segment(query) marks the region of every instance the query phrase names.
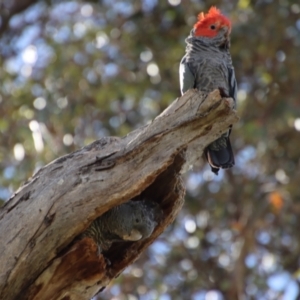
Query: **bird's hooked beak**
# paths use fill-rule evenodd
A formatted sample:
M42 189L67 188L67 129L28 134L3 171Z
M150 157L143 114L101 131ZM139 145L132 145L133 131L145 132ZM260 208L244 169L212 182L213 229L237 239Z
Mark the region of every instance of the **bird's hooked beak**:
M224 35L226 39L228 39L230 35L231 31L231 28L225 25L221 27L222 32L224 32Z
M123 240L130 241L136 241L140 240L143 236L142 236L141 232L135 229L134 229L130 232L131 233L127 235L123 235Z

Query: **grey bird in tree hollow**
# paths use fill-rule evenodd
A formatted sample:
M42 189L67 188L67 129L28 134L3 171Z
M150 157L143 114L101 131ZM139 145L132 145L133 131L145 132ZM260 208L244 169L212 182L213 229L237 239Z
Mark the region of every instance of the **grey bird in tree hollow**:
M157 203L145 200L139 201L130 201L115 207L105 213L95 220L81 236L82 237L90 237L97 243L99 255L103 251L107 251L113 242L136 241L146 238L150 236L160 220L162 216L162 211Z
M180 65L180 86L182 95L188 90L194 88L209 93L218 88L222 97L232 97L236 105L237 84L229 50L230 42L231 22L215 7L211 7L207 14L200 13L197 22L186 40L187 46L185 55L182 59ZM217 175L220 168L226 169L232 167L235 163L231 145L229 138L231 130L231 125L227 132L208 146L204 152L212 171Z

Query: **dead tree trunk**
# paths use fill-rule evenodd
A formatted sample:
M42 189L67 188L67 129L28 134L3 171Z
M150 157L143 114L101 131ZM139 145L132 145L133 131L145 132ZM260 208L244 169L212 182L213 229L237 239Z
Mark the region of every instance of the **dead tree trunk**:
M23 186L17 191L0 211L0 299L89 299L102 289L127 266L137 259L143 250L173 221L183 204L185 190L179 175L196 161L202 154L204 148L223 133L229 126L239 120L233 109L233 99L221 99L219 92L215 91L208 95L192 90L174 102L150 124L132 132L123 138L110 137L101 139L77 151L57 159L41 169ZM89 238L74 242L74 238L84 231L94 219L113 207L140 195L156 201L163 210L164 217L151 236L145 240L112 245L105 258L101 255L97 257L97 247Z

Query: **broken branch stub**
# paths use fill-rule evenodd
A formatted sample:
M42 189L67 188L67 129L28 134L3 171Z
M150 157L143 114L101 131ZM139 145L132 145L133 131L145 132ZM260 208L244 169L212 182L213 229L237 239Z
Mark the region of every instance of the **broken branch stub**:
M102 289L129 264L136 260L140 254L174 219L182 206L185 191L180 175L189 166L199 159L205 147L226 131L229 125L235 123L238 119L233 108L233 100L222 98L217 90L207 95L191 89L180 98L176 99L166 110L148 125L132 132L122 139L111 137L103 138L79 150L55 160L41 169L22 187L16 192L0 211L0 240L5 242L0 243L0 299L89 299ZM114 243L105 255L97 256L97 247L89 237L77 242L76 237L86 229L92 221L113 207L131 199L148 199L158 203L163 211L164 217L149 238L136 242Z

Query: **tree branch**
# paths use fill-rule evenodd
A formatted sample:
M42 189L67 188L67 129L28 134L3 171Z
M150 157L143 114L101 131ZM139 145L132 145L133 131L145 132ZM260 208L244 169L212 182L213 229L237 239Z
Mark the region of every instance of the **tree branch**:
M123 138L107 137L99 140L79 150L55 160L40 170L22 187L18 190L0 211L0 241L7 241L0 244L0 294L2 299L89 299L102 289L127 266L132 263L149 244L173 221L183 204L185 191L180 175L201 156L204 148L226 131L229 125L235 123L238 119L233 108L233 99L222 98L217 90L207 95L191 89L184 95L176 100L150 124L132 132ZM114 206L139 197L158 202L165 216L149 238L136 242L114 243L106 254L98 256L96 244L88 238L78 241L74 239L87 228L92 221Z

